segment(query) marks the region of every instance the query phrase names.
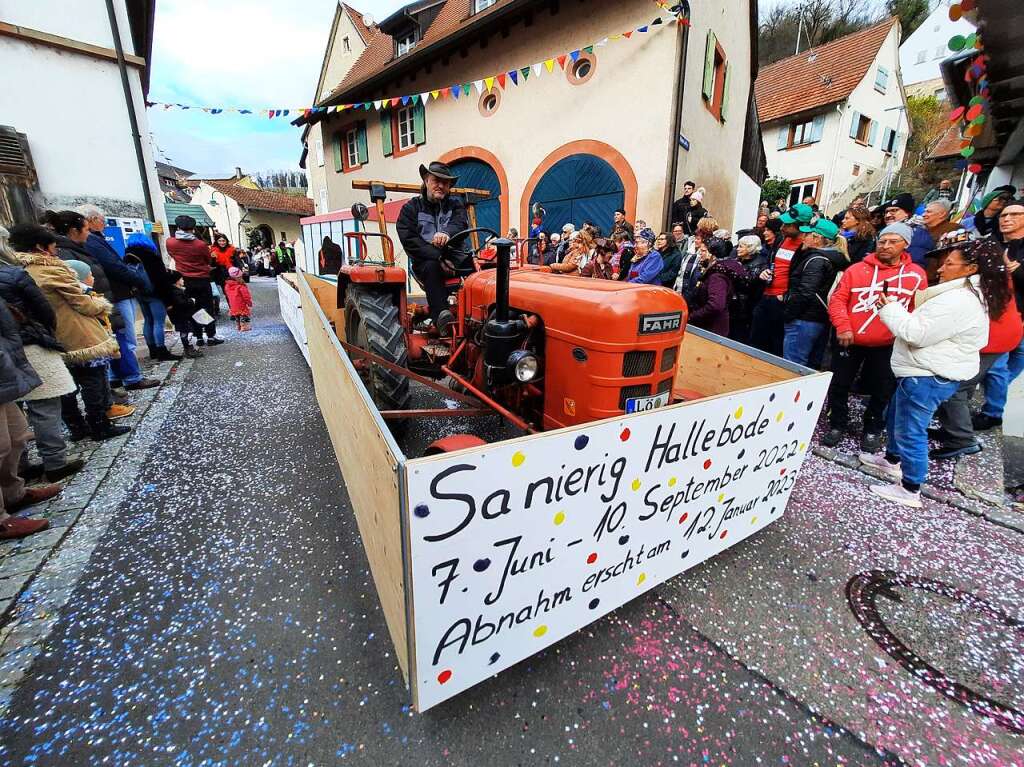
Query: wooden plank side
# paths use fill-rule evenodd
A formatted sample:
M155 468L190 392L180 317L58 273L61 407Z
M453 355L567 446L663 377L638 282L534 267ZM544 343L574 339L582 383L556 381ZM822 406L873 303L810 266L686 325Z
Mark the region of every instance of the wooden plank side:
M303 312L316 396L340 466L398 661L407 682L409 675L401 516L402 506L398 474L399 464L366 401L361 383L318 311L312 289L304 274L300 279Z
M726 346L692 332L687 332L682 343L674 388L698 392L705 396L729 393L773 383L777 383L801 377L800 373L792 371L768 361Z
M304 273L303 276L314 295L321 309L330 322L334 324L335 331L344 335L344 312L337 307L337 283Z

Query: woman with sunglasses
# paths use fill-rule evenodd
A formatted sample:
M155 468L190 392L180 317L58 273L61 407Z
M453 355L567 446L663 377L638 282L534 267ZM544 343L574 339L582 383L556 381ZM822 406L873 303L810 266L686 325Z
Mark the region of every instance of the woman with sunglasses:
M988 239L957 244L948 250L938 270L939 283L920 294L912 314L892 296L883 293L878 299L879 317L895 336L891 365L898 384L887 413L887 447L884 455L861 453L860 461L881 471L899 483L894 485L877 485L870 488L876 495L909 507L921 508L920 489L926 478L928 467L928 425L939 406L955 395L962 382L975 378L979 371L980 351L988 342L989 316L1000 317L1012 298L1000 245Z

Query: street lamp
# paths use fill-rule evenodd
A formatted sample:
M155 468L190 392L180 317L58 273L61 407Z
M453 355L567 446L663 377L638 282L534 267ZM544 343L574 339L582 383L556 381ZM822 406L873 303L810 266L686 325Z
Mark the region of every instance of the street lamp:
M225 215L227 219L227 223L226 232L231 233L230 208L227 201L228 199L225 193L216 189L212 192L209 204L213 207L218 207L218 204L213 195L220 193L224 200Z

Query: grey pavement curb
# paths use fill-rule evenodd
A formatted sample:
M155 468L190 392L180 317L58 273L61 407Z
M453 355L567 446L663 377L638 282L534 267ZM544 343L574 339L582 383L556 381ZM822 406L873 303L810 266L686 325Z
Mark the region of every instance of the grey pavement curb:
M1024 515L985 503L972 500L958 494L948 492L925 484L921 489L922 496L954 507L974 516L981 517L994 524L1024 534ZM891 481L887 476L876 470L861 464L857 457L821 445L812 447L814 455L881 480Z
M91 452L88 470L76 475L62 494L48 504L33 507L33 514L47 516L51 521L52 529L14 543L0 562L0 714L2 719L18 684L38 654L87 565L93 551L128 492L149 452L156 444L160 427L178 397L193 361L179 362L170 381L173 364L158 365L150 372L159 374L163 381L161 386L144 392L132 402L137 405L145 404L131 434L104 443ZM124 452L131 453L123 460L115 460Z

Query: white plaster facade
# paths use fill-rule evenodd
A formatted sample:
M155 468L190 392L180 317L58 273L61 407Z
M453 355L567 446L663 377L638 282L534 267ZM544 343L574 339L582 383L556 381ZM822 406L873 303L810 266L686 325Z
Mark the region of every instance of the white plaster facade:
M238 247L248 248L249 231L262 225L268 226L273 233L273 241L275 245L283 236L290 244L301 238L300 216L248 208L240 204L228 194L203 181L192 195L191 203L201 206L214 223L216 231L226 234L231 242Z
M962 18L953 22L949 17L949 7L952 0L941 0L921 25L900 44L900 63L904 84L910 93L912 86L938 81L937 85L929 89L933 95L937 89L942 88L940 68L941 61L952 54L947 44L954 35L968 36L976 28L967 20Z
M353 180L419 183L418 167L433 160L481 159L491 165L502 180L502 226L527 231L530 193L545 168L568 153L596 154L614 167L626 188L626 213L661 227L667 205L690 177L708 189L704 204L727 227L733 222L748 96L751 85L751 46L748 2L713 0L692 5L681 124L672 125L673 90L684 31L674 23L594 48L594 74L585 82L575 85L559 67L502 90L494 86L501 102L493 114L484 117L479 108L481 93L429 102L425 116L426 141L407 153L385 157L378 111L351 110L327 116L321 124L327 171L319 174L314 130L309 135L310 194L318 205L335 212L367 199L366 192L352 190ZM509 36L484 49L472 44L467 53L433 62L430 71L382 96L421 92L475 80L544 60L648 23L659 11L649 0L594 0L585 7L565 4L555 20L541 12L528 29L519 22L509 27ZM730 67L726 117L723 122L708 110L701 91L708 31L713 31ZM351 171L336 171L327 147L334 134L356 121L366 121L367 162ZM668 190L672 146L681 132L690 143L690 151L680 151L676 190Z
M0 70L6 73L3 96L0 100L0 124L12 126L26 135L46 206L59 209L92 202L109 215L147 218L143 186L147 183L158 220L166 227L161 192L152 154L140 68L128 65L129 84L139 125L146 171L145 182L141 179L117 62L5 35L0 38ZM110 49L114 44L104 0L35 0L3 4L3 22ZM134 50L125 0L114 1L124 53L145 56L147 52Z
M899 25L894 24L864 76L846 99L817 109L761 124L769 174L789 179L794 185L789 202L799 202L806 196L814 197L819 206L830 213L843 207L858 194L874 193L875 199L884 187L886 177L895 173L901 166L909 134L905 96L901 81L898 49ZM812 123L817 140L789 147L787 141L792 124ZM860 139L852 137L854 123L860 116L870 120ZM875 85L880 67L889 74L884 93Z

